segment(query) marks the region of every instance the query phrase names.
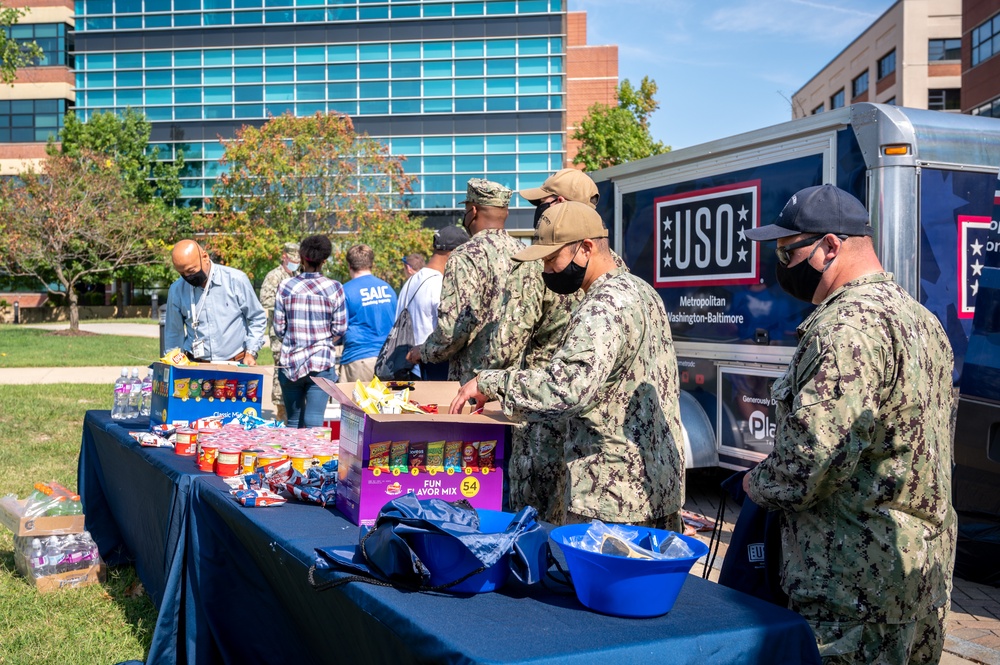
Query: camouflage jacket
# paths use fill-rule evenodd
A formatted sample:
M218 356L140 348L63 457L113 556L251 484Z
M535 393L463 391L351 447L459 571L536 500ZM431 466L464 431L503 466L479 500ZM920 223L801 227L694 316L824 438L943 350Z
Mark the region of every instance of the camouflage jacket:
M514 267L506 280L502 310L489 347L489 357L493 364L486 369L503 369L511 367L539 367L549 362L560 345L571 315L583 298L583 290L567 295L560 295L545 287L542 277L543 264L540 260L521 263L515 262ZM623 261L612 251L617 266L624 267Z
M772 396L776 401L777 426L774 451L750 473L749 496L758 504L784 512L782 582L793 608L819 621L840 619L882 623L908 622L948 603L957 524L951 502L951 432L953 355L948 338L937 320L884 272L858 278L832 293L798 328L799 343L786 373L773 384Z
M269 336L271 349L276 360L281 348L281 339L274 334L272 323L277 292L280 284L291 277L281 264L266 274L260 290L260 301L267 314L268 319L267 332Z
M661 518L680 510L683 500L684 466L677 363L663 301L651 287L619 267L594 282L569 321L564 340L548 365L532 369L486 370L479 374L479 389L491 399L498 399L508 417L533 421L560 420L566 423L567 436L563 454L568 468L567 511L612 522L635 522Z
M507 275L513 266L512 256L523 248L522 244L501 229L486 229L475 234L473 238L453 251L446 264L443 280L436 327L421 347L421 360L432 363L450 361L449 379L464 383L475 377L475 369L491 365L488 348L499 315L503 284L501 275Z

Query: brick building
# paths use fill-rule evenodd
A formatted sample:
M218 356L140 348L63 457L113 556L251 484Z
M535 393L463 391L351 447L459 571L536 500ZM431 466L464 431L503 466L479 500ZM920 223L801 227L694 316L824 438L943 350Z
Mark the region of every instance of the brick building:
M1000 118L1000 0L964 0L962 19L962 111L966 113Z
M587 17L585 12L568 12L567 17L567 88L566 129L567 143L565 167L573 167L572 161L579 149L579 142L570 138L578 127L592 104L616 105L616 93L618 82L618 45L587 45Z

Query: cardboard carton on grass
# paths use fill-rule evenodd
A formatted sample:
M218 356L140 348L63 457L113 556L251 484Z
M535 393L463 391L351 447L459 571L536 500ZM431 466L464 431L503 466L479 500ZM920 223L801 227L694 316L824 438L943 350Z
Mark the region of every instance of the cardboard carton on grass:
M442 413L367 414L352 399L354 384L333 382L316 378L315 382L341 405L340 449L337 508L357 525L372 525L384 504L410 491L422 499L466 500L477 509L501 510L505 460L510 424L496 404L489 405L479 414L466 413L454 415L447 414L448 407L460 388L459 382L415 382L409 401L425 405L436 404ZM388 443L393 452L402 455L404 441L408 450L419 450L422 445L438 442L459 442L477 452L465 458L468 463L451 468L429 465L425 447L422 462L419 455L395 458L396 463L406 458L406 464L382 465L373 460L373 449L377 454ZM491 456L485 456L479 465L478 449L487 450L492 445Z
M25 516L25 509L26 500L19 500L12 496L7 496L0 499L0 523L12 531L15 536L28 537L39 537L53 535L62 535L82 533L84 529L84 515L48 516Z

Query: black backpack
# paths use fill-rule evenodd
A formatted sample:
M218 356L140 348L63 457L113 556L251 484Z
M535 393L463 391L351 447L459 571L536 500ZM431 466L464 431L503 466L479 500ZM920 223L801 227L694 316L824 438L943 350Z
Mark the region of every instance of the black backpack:
M375 376L381 380L411 381L420 379L412 370L415 364L407 362L406 355L414 345L414 334L412 320L408 308L423 285L435 277L431 276L423 280L407 301L400 314L394 323L378 355L375 366Z

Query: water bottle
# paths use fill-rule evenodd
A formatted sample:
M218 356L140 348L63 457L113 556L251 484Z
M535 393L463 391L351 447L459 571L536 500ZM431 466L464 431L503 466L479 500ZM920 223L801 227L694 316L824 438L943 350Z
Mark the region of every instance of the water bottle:
M65 571L65 555L56 536L50 536L46 542L44 550L44 557L45 561L44 572L45 576L58 574Z
M111 415L112 419L117 420L122 420L126 418L128 394L131 388L128 376L128 369L123 367L120 376L116 381L114 387L114 400Z
M28 566L33 578L38 578L43 576L47 573L44 572L46 563L43 547L39 538L33 538L31 541L31 548L28 553Z
M141 390L141 398L140 417L149 417L151 408L152 384L152 373L148 371L142 381Z
M83 514L82 503L79 495L72 495L68 500L63 514L73 516Z
M132 368L131 377L129 381L129 391L127 399L126 419L132 419L138 418L140 414L142 382L138 376L138 368Z

